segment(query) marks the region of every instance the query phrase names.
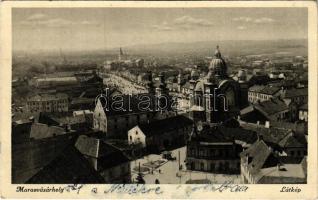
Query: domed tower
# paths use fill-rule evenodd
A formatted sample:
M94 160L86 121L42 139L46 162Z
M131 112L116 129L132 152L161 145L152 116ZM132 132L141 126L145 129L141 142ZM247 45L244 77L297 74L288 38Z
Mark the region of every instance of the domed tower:
M209 68L209 71L213 71L216 77L222 78L226 78L227 76L227 68L226 63L222 57L219 48L219 46L217 46L216 49L214 56L215 57L211 60Z

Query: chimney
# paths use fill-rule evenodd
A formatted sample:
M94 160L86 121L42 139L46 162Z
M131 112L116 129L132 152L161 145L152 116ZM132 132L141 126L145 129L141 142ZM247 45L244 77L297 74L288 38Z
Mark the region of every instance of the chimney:
M271 122L267 121L265 123L265 128L270 128L270 123Z

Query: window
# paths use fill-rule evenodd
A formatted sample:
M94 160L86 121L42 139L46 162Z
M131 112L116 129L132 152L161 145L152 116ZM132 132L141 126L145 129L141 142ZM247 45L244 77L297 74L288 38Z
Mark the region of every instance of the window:
M132 141L132 136L130 136L130 141Z
M290 151L291 156L294 156L294 151Z
M204 156L204 152L201 148L199 151L199 156Z
M136 131L136 135L138 135L138 131Z
M216 164L212 163L210 165L210 171L212 171L212 173L215 169L215 165Z
M204 171L204 164L203 161L200 165L201 170Z

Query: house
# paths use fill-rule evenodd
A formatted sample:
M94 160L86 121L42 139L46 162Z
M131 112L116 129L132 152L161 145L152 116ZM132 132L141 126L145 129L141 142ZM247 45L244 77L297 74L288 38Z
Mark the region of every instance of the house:
M47 126L46 124L35 123L31 121L23 123L12 123L12 145L11 143L12 151L12 183L19 184L27 182L29 179L39 172L42 168L46 166L54 159L68 146L72 145L73 139L76 134L70 134L73 132L66 132L63 128L51 126Z
M139 145L144 148L155 150L160 150L175 145L180 145L185 144L185 139L187 135L191 132L192 122L193 121L188 118L184 116L181 115L173 117L155 121L150 123L142 124L137 125L128 131L128 144L133 145Z
M153 121L156 111L152 110L153 106L153 97L150 95L144 94L146 95L133 95L135 96L125 95L121 96L123 101L121 105L117 104L123 108L118 109L110 105L115 105L114 101L107 101L103 98L99 98L96 105L93 116L94 119L93 126L94 129L106 133L106 136L111 137L118 137L127 138L127 130L128 130L138 124L148 123L149 121ZM138 109L138 106L141 101L139 98L143 99L143 97L151 100L150 110L146 109Z
M267 100L262 102L258 102L245 108L240 111L240 119L247 122L254 123L265 124L266 121L284 121L288 119L288 117L289 109L285 103L285 102L278 98L273 99L272 97L270 100Z
M118 149L111 145L106 143L100 139L83 135L80 135L76 142L75 146L80 153L84 156L96 172L102 176L105 183L131 183L130 166L130 161L128 157L122 152Z
M308 88L294 88L290 89L287 89L282 91L282 98L288 106L290 103L294 103L298 106L300 106L304 104L308 103Z
M87 112L81 111L74 111L72 112L51 113L42 113L41 111L39 118L39 122L42 123L46 124L50 126L57 126L62 127L68 130L74 130L80 132L87 131L91 130L92 126L93 118L93 113L91 112L85 111Z
M290 133L290 134L285 137L278 143L279 145L287 156L295 158L304 158L306 155L307 157L307 142L306 138L304 134L296 134L293 132Z
M302 158L307 155L307 144L306 135L302 133L298 133L292 130L287 128L277 127L272 127L268 125L263 126L255 124L241 123L241 127L247 130L253 131L258 134L257 135L259 139L260 138L268 145L272 148L280 152L281 155L283 155L295 158Z
M307 170L304 163L305 158L301 160L293 159L287 159L283 157L278 156L278 153L274 149L269 146L262 140L259 140L250 147L244 151L240 154L241 160L241 176L243 183L258 184L288 184L307 183Z

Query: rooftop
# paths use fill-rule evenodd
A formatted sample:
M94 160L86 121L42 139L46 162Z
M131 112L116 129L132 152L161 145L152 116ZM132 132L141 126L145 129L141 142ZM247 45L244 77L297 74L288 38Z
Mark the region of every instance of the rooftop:
M292 88L294 89L290 89L286 90L284 97L287 98L292 98L300 96L308 96L308 88Z
M180 115L177 116L168 118L162 120L158 120L147 124L138 125L139 127L143 132L146 136L149 136L163 133L179 129L180 128L182 128L193 123L192 120L184 116Z
M265 85L267 86L261 85L255 85L251 87L250 86L249 91L254 92L260 93L262 94L273 95L280 91L280 88L279 87L271 86Z
M84 136L86 135L81 135L77 140L75 146L82 154L96 159L98 160L98 169L105 169L113 167L130 161L128 157L122 152L118 149L111 145L104 142L103 140L92 137Z
M283 111L287 111L288 109L288 108L284 101L283 101L278 98L272 98L269 100L256 103L253 105L255 109L256 109L262 113L267 117L268 117L275 114Z
M67 99L68 97L68 95L63 93L57 93L55 94L36 94L38 95L28 97L28 101L51 101L56 100Z
M63 184L70 183L68 184L85 183L87 184L92 183L103 183L104 179L93 169L89 163L79 151L73 146L69 146L60 153L56 158L43 168L31 178L26 182L28 183L51 184Z

